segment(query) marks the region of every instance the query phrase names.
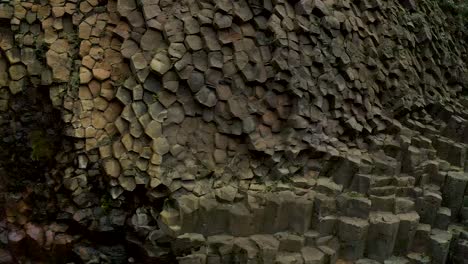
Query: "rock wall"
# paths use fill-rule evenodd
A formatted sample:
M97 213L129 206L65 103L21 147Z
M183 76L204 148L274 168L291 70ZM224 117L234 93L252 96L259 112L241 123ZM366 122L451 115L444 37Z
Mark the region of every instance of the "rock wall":
M32 219L24 194L14 198L3 222L2 242L10 251L0 250L0 258L19 260L25 257L55 263L67 261L114 263L150 263L166 261L172 263L373 263L465 263L468 258L468 176L466 164L468 117L466 93L468 85L466 32L460 27L446 22L455 20L433 1L393 0L304 0L296 1L274 0L140 0L54 0L50 1L12 1L0 4L0 110L7 114L14 112L14 99L32 92L47 95L64 122L61 145L44 183L49 189L46 200L54 204L46 219ZM40 257L29 254L20 248L40 249Z

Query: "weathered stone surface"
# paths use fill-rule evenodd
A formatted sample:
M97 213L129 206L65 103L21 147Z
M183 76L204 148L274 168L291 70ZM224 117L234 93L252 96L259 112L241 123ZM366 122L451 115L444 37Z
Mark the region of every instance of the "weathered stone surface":
M208 107L212 107L216 105L217 101L218 101L215 93L210 89L205 86L201 88L195 96L198 102Z
M152 148L154 151L160 155L163 155L169 152L170 148L170 146L166 138L160 137L159 138L153 139Z
M58 147L57 167L20 195L7 195L8 199L21 200L15 211L6 209L7 227L25 231L12 232L11 239L3 238L4 221L0 219L0 242L12 248L29 248L39 242L44 248L37 251L44 257L57 247L65 250L83 239L63 239L64 245L58 246L54 239L64 232L29 224L35 206L20 204L32 200L28 195L42 193L43 180L48 179L70 192L65 195L60 188L46 198L60 203L42 206L56 215L59 222L72 220L93 232L126 230L126 242L143 253L141 259L132 259L129 252L123 253L120 262L113 258L121 252L74 245L75 254L87 263L161 262L163 255L171 253L180 263L408 263L445 263L450 250L451 261L462 262L466 257L466 234L449 223L468 220L466 166L467 99L463 96L466 80L464 33L455 23L449 31L444 21L451 21L451 12L441 14L436 2L428 8L418 8L414 1L334 1L312 0L278 1L170 1L162 0L74 1L52 1L0 3L0 87L0 109L7 115L2 144L27 141L22 126L36 124L21 112L42 103L42 91L49 97L64 122L64 132L74 140ZM4 151L21 168L28 155L11 155L7 146ZM128 204L137 206L133 218L121 210ZM227 232L237 238L225 236L209 237ZM182 243L171 249L167 247L171 242ZM25 104L22 97L35 99ZM452 241L448 228L456 239Z
M92 71L94 78L95 78L100 81L103 81L109 78L111 74L111 72L107 70L103 69L96 68L92 70Z
M116 178L120 176L120 172L121 170L120 165L117 160L113 159L108 159L103 161L103 166L105 171L109 176L114 177Z
M190 50L195 51L199 50L203 48L203 43L201 38L197 35L188 35L185 39L185 41L184 42L186 47Z
M381 262L391 257L393 253L394 246L398 231L400 220L398 216L388 213L383 213L378 212L370 214L370 223L367 240L368 245L367 250L367 256L370 258Z
M46 52L46 56L47 64L52 70L54 80L60 82L66 82L69 80L70 76L70 71L69 66L70 68L70 62L67 54L65 53L58 53L50 49Z
M161 52L160 52L156 54L152 60L150 65L153 70L158 73L162 75L166 73L172 66L171 60L170 59L165 53Z
M448 172L443 191L442 190L443 200L443 204L451 210L451 219L454 220L457 216L460 210L463 200L463 195L465 191L468 181L468 174L459 172Z
M340 256L347 260L356 260L363 257L364 252L366 244L365 240L368 232L369 224L366 220L359 219L357 218L341 217L339 223L338 234L342 247L340 251Z

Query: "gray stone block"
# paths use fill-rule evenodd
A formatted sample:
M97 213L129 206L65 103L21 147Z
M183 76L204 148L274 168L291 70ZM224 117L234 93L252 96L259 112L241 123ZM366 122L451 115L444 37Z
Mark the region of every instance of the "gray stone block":
M468 174L460 172L448 172L446 180L444 187L442 191L443 205L451 209L451 221L455 220L458 216L463 202L463 198L468 181Z
M320 219L326 216L333 215L336 211L336 202L334 198L325 195L320 193L317 193L314 200L314 204L312 218L312 222L311 227L314 228L318 225Z
M437 212L436 218L435 220L434 227L443 230L447 230L448 227L450 223L451 213L450 209L446 207L440 207Z
M241 238L234 238L233 251L234 263L250 263L254 264L258 263L258 262L256 258L258 253L258 249L254 242L252 241L248 238L244 237L239 237Z
M368 219L371 206L371 201L365 197L361 194L356 192L347 193L337 196L337 203L338 211L341 215L351 217L356 217L366 219Z
M407 257L410 261L410 263L421 264L427 264L431 263L431 258L428 254L427 256L425 253L422 253L412 252L408 254Z
M276 233L275 236L279 241L279 251L296 252L300 252L301 249L304 245L304 237L287 232L279 232L281 233Z
M340 241L341 247L339 252L339 256L344 259L353 261L363 257L364 253L369 224L366 220L364 220L357 218L344 217L340 217L339 221L338 236Z
M432 258L432 262L430 263L439 264L444 264L447 262L447 258L449 253L450 245L452 237L452 234L446 231L445 231L434 229L431 234L430 237L430 251Z
M312 214L314 202L313 200L309 199L307 195L303 196L304 197L297 196L292 204L290 208L289 215L289 230L302 234L306 232L309 228L311 224Z
M316 246L316 240L320 237L320 233L314 230L310 230L304 233L305 242L305 246L307 246L311 247Z
M395 254L401 255L405 255L409 251L412 244L417 227L418 226L420 217L416 212L409 212L411 213L399 214L397 215L400 220L397 237L395 242L395 246L394 250Z
M337 216L332 215L328 215L330 216L327 216L319 218L316 227L316 229L319 230L320 234L323 235L334 235L336 231L338 222L338 220Z
M372 212L369 219L370 224L367 239L367 256L372 259L377 260L381 262L388 258L392 255L395 244L396 238L398 233L398 229L400 221L399 217L390 213Z
M429 251L430 242L431 226L427 224L423 224L419 223L417 227L412 245L411 247L413 252L421 253L425 253Z
M301 253L304 260L304 264L324 264L325 262L325 254L321 251L318 249L314 247L304 247L301 249Z
M205 264L206 262L206 255L204 254L192 254L182 257L178 257L177 259L178 263L183 264Z
M280 242L272 235L252 235L250 238L256 245L259 249L259 253L258 256L260 260L261 258L262 263L273 263L276 258L276 254L277 254Z
M251 224L254 220L251 213L246 206L242 203L236 203L229 206L229 226L230 234L234 236L248 236L252 234Z
M323 263L336 263L336 262L338 258L337 252L335 250L330 248L326 246L319 246L318 249L322 251L325 255L325 262Z
M399 197L396 197L395 200L395 206L394 213L397 214L401 214L408 213L415 210L414 209L415 204L411 199Z
M380 196L370 195L371 205L371 210L374 211L381 211L392 212L394 211L395 203L395 195L384 196Z
M304 262L302 255L300 253L284 252L279 252L275 260L274 264L303 264Z

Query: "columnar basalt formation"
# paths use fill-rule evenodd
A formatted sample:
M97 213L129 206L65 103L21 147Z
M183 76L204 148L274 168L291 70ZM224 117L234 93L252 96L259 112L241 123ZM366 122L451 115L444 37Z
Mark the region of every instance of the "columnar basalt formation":
M468 263L468 172L467 154L468 106L467 33L463 27L449 24L454 18L441 10L438 3L430 0L233 0L81 0L15 1L0 3L0 111L12 114L14 98L32 93L45 93L65 124L62 147L55 155L52 172L45 183L51 191L47 198L56 202L55 212L40 221L32 219L26 202L20 197L7 209L5 220L0 223L0 243L9 249L0 251L0 263L29 258L46 262L127 263L271 263ZM45 155L30 144L36 158ZM36 249L39 255L22 251L24 247Z

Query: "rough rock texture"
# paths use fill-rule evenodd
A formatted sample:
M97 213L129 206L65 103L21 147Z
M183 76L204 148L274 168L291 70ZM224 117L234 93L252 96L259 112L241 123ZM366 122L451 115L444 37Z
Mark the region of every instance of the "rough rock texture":
M48 95L47 103L58 111L64 124L55 152L34 152L38 145L31 142L31 159L47 158L48 173L39 179L45 191L29 188L0 190L13 198L0 225L0 243L10 250L0 250L0 263L29 259L45 262L124 263L374 263L462 263L468 259L468 175L467 158L468 100L465 96L468 86L466 31L447 23L453 18L432 1L334 0L216 0L111 0L53 1L12 1L0 4L0 110L6 116L2 121L13 141L23 139L15 131L26 122L6 117L22 111L13 103L19 96ZM46 216L34 219L31 192L42 197ZM8 170L10 163L1 162L0 170Z

